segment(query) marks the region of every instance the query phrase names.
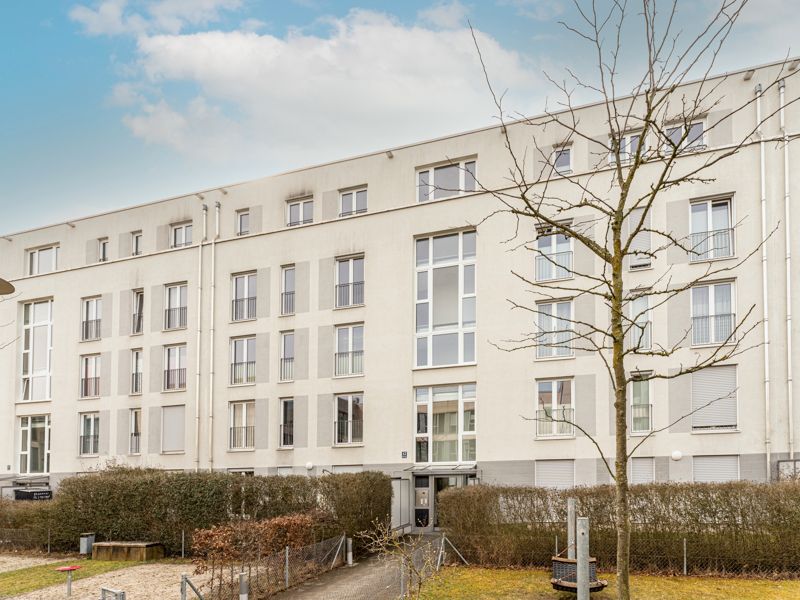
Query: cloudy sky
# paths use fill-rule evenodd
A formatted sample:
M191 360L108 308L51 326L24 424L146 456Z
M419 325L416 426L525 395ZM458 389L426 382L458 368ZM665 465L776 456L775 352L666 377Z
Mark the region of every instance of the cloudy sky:
M491 124L495 115L466 22L471 20L495 85L506 91L508 108L527 114L538 113L554 94L543 73L563 78L564 68L590 69L590 50L564 31L557 21L577 18L569 0L404 0L399 2L308 0L2 0L0 18L0 232L7 233L91 213L267 175L294 168ZM751 0L716 70L736 69L799 54L800 12L790 0ZM678 0L680 26L688 30L702 22L721 0ZM633 40L624 50L632 62L641 50Z

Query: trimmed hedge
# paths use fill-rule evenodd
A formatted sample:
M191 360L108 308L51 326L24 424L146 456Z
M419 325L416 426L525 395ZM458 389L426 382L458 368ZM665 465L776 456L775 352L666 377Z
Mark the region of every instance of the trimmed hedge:
M800 482L765 483L733 482L720 484L670 483L631 486L631 568L644 571L678 572L683 568L683 539L687 540L687 560L689 569L699 572L750 573L800 573ZM604 570L615 566L616 540L615 490L611 485L560 490L531 487L506 487L481 485L446 490L439 495L437 504L440 522L451 540L471 562L487 565L548 565L558 535L560 550L566 546L566 506L568 497L576 497L579 515L589 517L591 552Z

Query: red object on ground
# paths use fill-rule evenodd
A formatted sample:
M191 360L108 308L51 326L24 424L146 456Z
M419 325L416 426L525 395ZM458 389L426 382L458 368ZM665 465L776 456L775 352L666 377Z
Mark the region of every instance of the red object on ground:
M66 572L73 571L77 570L81 568L81 566L73 565L69 566L64 566L56 568L55 570L61 572Z

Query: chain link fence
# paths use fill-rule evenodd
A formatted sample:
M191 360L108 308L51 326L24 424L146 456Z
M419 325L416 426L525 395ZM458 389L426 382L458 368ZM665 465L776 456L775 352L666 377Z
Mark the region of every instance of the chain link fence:
M50 549L49 538L49 530L47 533L47 537L44 541L39 532L25 528L0 528L0 551L46 551L49 553Z

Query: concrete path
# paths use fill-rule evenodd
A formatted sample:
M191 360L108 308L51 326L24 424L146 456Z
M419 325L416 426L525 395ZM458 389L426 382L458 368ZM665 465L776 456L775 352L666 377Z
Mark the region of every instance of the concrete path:
M399 597L400 585L397 561L390 561L376 557L369 557L351 567L340 567L279 594L275 598L279 600L393 600Z

